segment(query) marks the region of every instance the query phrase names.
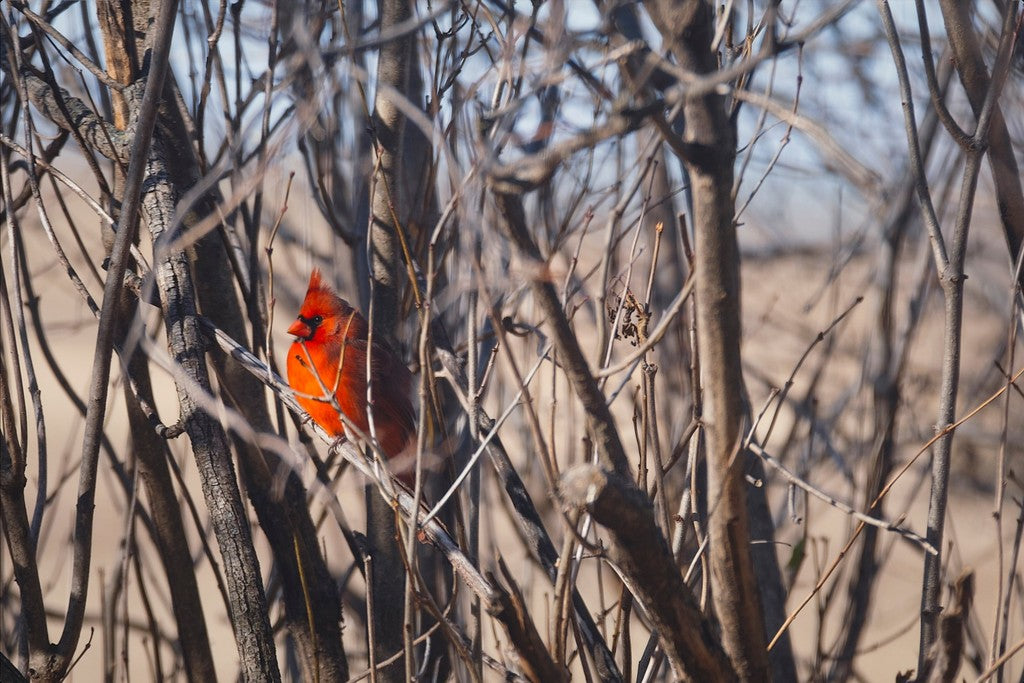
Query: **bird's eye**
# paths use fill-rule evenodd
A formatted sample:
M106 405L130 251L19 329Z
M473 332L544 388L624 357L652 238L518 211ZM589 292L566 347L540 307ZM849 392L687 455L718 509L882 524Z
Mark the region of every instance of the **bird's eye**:
M310 322L311 322L313 326L319 326L323 321L323 316L319 315L317 315L312 318Z

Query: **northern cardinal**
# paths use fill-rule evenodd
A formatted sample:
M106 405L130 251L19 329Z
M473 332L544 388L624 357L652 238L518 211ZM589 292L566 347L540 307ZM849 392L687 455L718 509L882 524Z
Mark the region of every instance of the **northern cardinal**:
M331 401L312 397L325 397L324 388L336 398L338 406L348 419L366 435L370 435L367 396L367 345L369 326L364 317L323 282L320 271L313 269L307 292L296 319L287 330L296 337L288 352L287 365L288 380L299 403L324 430L334 437L345 435L345 428L336 408ZM411 373L386 344L374 338L370 372L372 387L372 412L376 437L384 454L390 459L401 454L410 446L415 431L413 410L410 399Z

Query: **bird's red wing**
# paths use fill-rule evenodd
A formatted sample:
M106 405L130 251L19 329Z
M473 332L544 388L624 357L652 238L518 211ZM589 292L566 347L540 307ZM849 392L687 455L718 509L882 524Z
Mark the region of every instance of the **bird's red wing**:
M401 453L415 433L415 417L410 397L411 383L411 374L405 366L386 345L375 343L371 360L371 374L373 378L373 413L377 435L383 450L388 457L393 457ZM361 380L365 375L365 341L350 340L349 344L358 345L360 352L358 356L363 364L359 370ZM365 382L362 386L365 392Z

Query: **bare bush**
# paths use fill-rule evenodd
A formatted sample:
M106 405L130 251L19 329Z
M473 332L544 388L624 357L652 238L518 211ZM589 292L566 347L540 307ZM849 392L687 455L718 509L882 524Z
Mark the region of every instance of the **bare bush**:
M0 648L3 680L403 680L1015 680L1024 668L1020 545L1024 528L1024 387L1020 384L1024 226L1020 2L842 3L574 2L180 3L175 0L79 3L6 1L0 24L0 247L0 498L2 517ZM367 315L371 349L381 339L416 373L417 433L408 458L387 463L375 434L346 420L347 439L336 440L307 418L278 368L311 267L315 267Z

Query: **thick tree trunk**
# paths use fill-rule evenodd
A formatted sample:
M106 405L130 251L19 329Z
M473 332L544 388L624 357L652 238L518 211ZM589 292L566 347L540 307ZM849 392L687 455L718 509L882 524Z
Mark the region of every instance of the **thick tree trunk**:
M217 681L199 590L181 515L181 505L176 495L166 460L170 455L166 442L155 433L152 425L139 404L139 397L154 406L147 361L143 353L137 351L128 361L127 372L139 393L137 398L128 383L123 383L134 452L141 482L145 488L153 521L154 538L170 591L170 600L187 675L190 681ZM130 323L135 317L139 303L132 293L122 292L119 319L118 342L123 349Z
M246 681L280 681L269 618L269 613L249 524L239 492L226 435L220 424L195 401L194 392L210 393L211 388L205 360L205 345L197 323L196 295L188 255L183 251L165 252L161 247L180 238L181 228L173 229L173 209L177 198L173 187L166 181L167 173L161 146L158 142L152 152L147 174L153 181L144 201L146 216L155 247L154 268L166 325L169 349L182 373L175 377L182 423L189 438L200 475L203 492L222 557L242 675Z
M127 360L125 369L139 395L125 381L124 388L132 445L140 480L145 488L153 520L154 540L168 584L185 669L190 680L217 681L201 600L178 501L166 461L169 455L166 441L157 435L139 403L140 399L154 405L148 361L137 347ZM105 0L97 2L97 18L103 41L108 73L120 83L128 85L139 75L135 41L125 37L132 35L128 28L133 24L129 7ZM121 290L115 344L125 350L132 323L138 313L138 301L134 294ZM128 103L121 94L114 90L112 98L115 126L122 130L128 123ZM116 167L114 192L117 205L123 203L124 173ZM109 250L115 236L105 229L104 238Z
M374 163L370 223L368 240L371 293L370 320L372 333L392 341L400 315L399 307L402 277L402 232L406 227L400 223L406 213L402 203L402 172L405 120L396 100L406 92L412 55L411 38L405 35L387 41L380 49L377 73L377 88L371 125L374 138L371 153ZM369 485L366 490L367 504L367 535L372 568L372 591L373 609L369 617L372 624L374 661L379 662L403 650L404 599L406 576L401 559L394 509ZM379 0L378 7L382 34L412 17L412 2L408 0ZM400 657L396 662L380 671L381 681L402 681L408 664Z

